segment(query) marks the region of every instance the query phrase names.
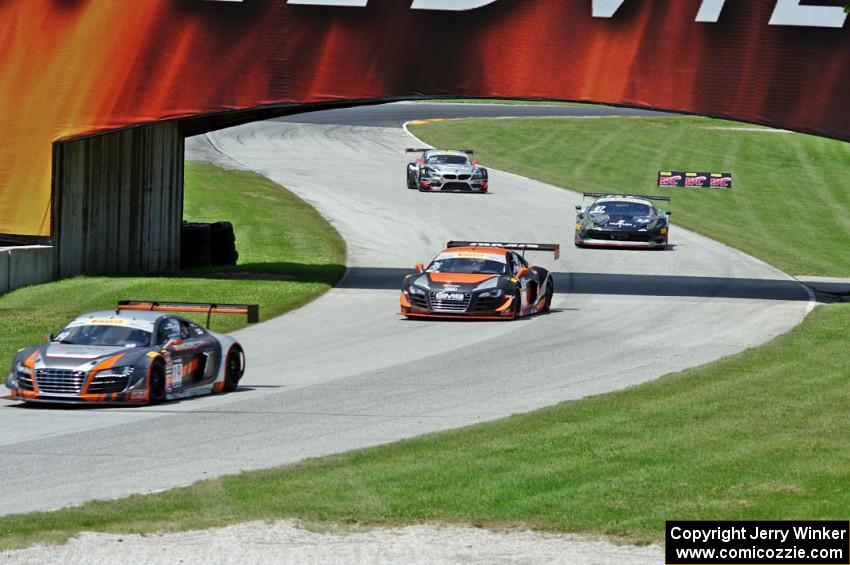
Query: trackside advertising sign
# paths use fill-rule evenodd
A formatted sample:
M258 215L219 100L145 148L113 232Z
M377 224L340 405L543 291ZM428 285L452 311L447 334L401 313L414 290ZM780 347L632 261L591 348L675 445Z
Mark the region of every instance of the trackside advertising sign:
M695 172L677 171L659 171L658 176L658 187L665 187L711 188L718 189L732 189L732 173Z
M57 141L157 121L260 107L433 96L548 98L685 111L729 118L850 140L850 34L847 15L836 1L768 0L753 1L685 0L664 3L642 0L251 0L3 0L0 9L0 234L50 236L51 228L52 144Z

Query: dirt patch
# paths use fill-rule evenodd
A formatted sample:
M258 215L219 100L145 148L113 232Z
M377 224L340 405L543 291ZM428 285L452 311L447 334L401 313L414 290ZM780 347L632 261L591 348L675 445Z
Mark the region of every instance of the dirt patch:
M365 530L335 529L319 532L305 529L292 520L272 523L254 522L210 530L145 536L84 533L61 546L39 546L17 551L0 553L0 562L14 564L81 563L138 564L160 564L245 565L255 563L301 564L396 564L427 565L444 564L576 564L591 565L616 564L656 565L663 562L663 550L657 545L641 547L618 545L604 539L526 531L498 532L472 527L432 525L428 524L397 528L377 528Z

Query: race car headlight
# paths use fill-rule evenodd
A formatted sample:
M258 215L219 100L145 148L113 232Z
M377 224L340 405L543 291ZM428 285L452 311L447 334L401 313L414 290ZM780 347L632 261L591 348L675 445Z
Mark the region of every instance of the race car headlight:
M414 295L424 295L427 293L423 289L413 285L411 285L408 290L409 294Z
M15 372L23 374L32 377L32 370L21 362L20 362L16 365Z
M132 366L122 366L120 367L115 367L98 372L97 377L132 377L135 372L135 368Z
M485 178L484 171L481 170L477 170L473 173L472 178L478 180Z
M491 277L480 284L473 290L478 291L494 289L498 286L499 277Z
M426 171L427 176L431 178L441 178L441 174L438 171L433 169L430 169Z
M590 213L589 216L592 222L596 224L604 224L609 221L610 217L606 214L602 213Z
M498 298L502 296L503 296L504 292L502 289L493 289L479 294L479 297L483 298L486 297L491 297Z

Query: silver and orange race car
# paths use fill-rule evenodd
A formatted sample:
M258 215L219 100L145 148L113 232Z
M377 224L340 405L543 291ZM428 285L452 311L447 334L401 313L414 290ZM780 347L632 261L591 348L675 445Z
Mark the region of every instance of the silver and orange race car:
M400 298L401 315L411 318L423 317L446 318L469 318L506 320L550 311L555 288L552 275L547 269L530 265L523 256L526 251L553 251L556 261L559 256L560 245L554 244L450 241L443 251L426 267L422 263L416 266L417 273L406 275L403 280Z
M206 313L208 326L211 313L247 314L249 323L258 322L258 305L184 303L144 301L121 301L115 310L94 312L77 317L55 335L49 335L47 343L22 349L15 356L5 383L13 398L27 402L52 403L155 404L164 401L212 393L236 390L245 369L245 356L242 346L232 337L213 332L192 321L174 314L174 312Z

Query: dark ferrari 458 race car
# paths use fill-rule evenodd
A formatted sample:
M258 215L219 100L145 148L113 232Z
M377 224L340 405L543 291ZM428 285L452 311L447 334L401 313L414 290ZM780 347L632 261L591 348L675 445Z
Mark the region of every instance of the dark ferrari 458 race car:
M116 310L93 312L77 317L58 333L50 336L47 343L22 349L15 356L5 383L13 398L27 402L54 403L153 404L161 401L235 390L245 370L245 356L241 345L232 337L213 332L190 320L177 316L173 312L207 313L207 326L212 313L247 314L249 323L258 321L258 307L254 305L121 301Z
M488 170L479 165L477 161L471 160L472 150L445 150L408 148L407 153L421 153L420 157L414 162L409 163L406 168L407 188L428 192L463 192L486 193L489 188Z
M593 198L593 202L588 206L576 205L577 216L575 227L575 245L579 247L605 247L666 249L668 242L670 211L655 206L654 201L670 202L670 197L615 194L584 193L584 198Z
M530 265L518 251L553 251L556 261L559 256L559 244L548 244L450 241L443 251L426 267L422 263L416 266L417 273L408 275L403 280L400 298L401 314L408 317L463 318L496 319L505 320L550 311L554 290L553 277L547 269Z

